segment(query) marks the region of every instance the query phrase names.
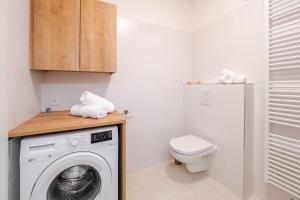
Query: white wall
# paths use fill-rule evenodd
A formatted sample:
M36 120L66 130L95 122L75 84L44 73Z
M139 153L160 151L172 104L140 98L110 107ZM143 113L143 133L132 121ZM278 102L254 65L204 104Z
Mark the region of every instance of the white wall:
M231 12L224 16L220 17L208 24L197 29L194 33L194 78L203 80L204 81L212 81L214 77L220 75L223 68L228 68L234 71L247 75L249 82L259 83L263 83L264 79L264 30L263 1L259 0L251 0L246 4ZM204 14L201 18L207 18Z
M31 117L40 111L40 84L42 79L40 72L31 72L29 69L29 23L30 19L29 17L30 5L29 0L9 0L8 10L9 12L9 49L8 47L9 55L9 127L13 128Z
M192 0L193 2L193 7L192 5L193 11L193 25L194 29L196 29L205 25L231 12L246 3L247 0L221 0L223 1L217 0Z
M125 109L129 110L133 118L128 121L127 130L127 154L128 170L130 171L142 168L146 166L160 162L169 158L168 149L168 142L172 138L183 134L182 122L183 96L183 83L191 77L192 67L192 34L184 29L183 23L177 20L185 13L186 1L181 0L171 1L135 1L129 0L127 1L119 1L118 9L120 14L118 18L118 72L112 75L81 73L60 73L50 72L45 74L42 86L42 111L47 107L52 99L58 100L59 106L52 108L56 110L70 109L72 105L79 103L80 94L85 90L90 90L112 101L117 105L117 109L121 112Z
M108 2L114 3L118 5L118 16L125 16L130 18L134 20L141 21L146 23L153 24L160 26L184 30L191 30L193 22L193 13L191 12L192 8L192 4L190 0L130 0L105 0Z
M8 50L7 52L8 46L8 2L9 1L5 0L1 2L0 13L0 24L1 28L0 35L0 71L1 69L0 78L0 103L2 107L0 114L0 164L1 162L0 169L0 199L7 200L8 198L8 138L7 140L8 134L8 107L7 109L8 101Z
M260 0L248 0L246 3L242 0L214 1L202 0L194 0L195 5L194 8L196 22L194 26L198 28L194 32L195 45L194 43L194 60L193 79L207 82L211 82L215 76L219 75L223 68L228 68L234 71L244 74L248 77L248 81L255 83L254 114L254 153L253 155L254 193L260 200L288 200L292 198L290 195L274 187L265 184L263 179L264 175L264 110L264 84L265 56L264 46L265 42L264 19L264 1Z
M29 46L29 42L30 2L29 0L9 0L7 9L8 13L8 23L9 21L8 30L9 34L8 39L8 62L9 70L6 76L8 79L8 92L9 104L8 102L9 129L11 129L40 112L40 106L41 102L40 99L42 76L41 72L31 72L29 69L29 59L30 55ZM17 173L19 168L14 166L18 159L15 149L18 149L15 142L11 142L9 151L10 155L9 180L9 199L18 199L18 180L19 174Z

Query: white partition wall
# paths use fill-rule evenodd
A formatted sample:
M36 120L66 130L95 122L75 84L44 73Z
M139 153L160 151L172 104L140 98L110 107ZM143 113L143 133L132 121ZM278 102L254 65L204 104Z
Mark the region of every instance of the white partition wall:
M209 84L207 85L186 85L184 89L185 90L184 99L184 122L185 134L195 134L212 143L218 146L218 149L209 174L215 179L233 192L242 199L244 195L247 196L251 195L251 188L247 188L248 190L244 192L244 185L251 185L251 178L246 181L243 179L252 176L245 172L246 168L244 170L244 158L250 166L251 164L251 159L245 159L245 135L248 133L247 142L249 149L252 143L248 141L251 137L251 124L245 126L246 122L245 111L251 111L251 103L247 106L245 100L247 93L245 85L223 85ZM247 120L251 123L251 115ZM248 97L247 96L248 101L252 99ZM248 155L252 154L248 151ZM245 131L247 127L248 131Z

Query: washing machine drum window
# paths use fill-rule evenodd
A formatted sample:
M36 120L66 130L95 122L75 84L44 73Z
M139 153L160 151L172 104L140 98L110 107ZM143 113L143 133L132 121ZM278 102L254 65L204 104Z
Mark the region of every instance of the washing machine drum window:
M109 163L104 158L97 154L89 152L77 152L61 157L47 167L40 175L33 187L30 200L104 200L108 198L112 191L112 174Z
M74 166L67 169L58 175L52 182L48 190L47 195L47 200L94 200L101 188L101 180L99 175L97 171L92 167L84 165L77 165L79 166Z

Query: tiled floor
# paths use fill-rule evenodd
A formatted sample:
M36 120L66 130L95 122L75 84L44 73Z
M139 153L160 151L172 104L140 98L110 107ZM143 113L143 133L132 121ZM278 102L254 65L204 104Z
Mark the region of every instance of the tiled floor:
M128 174L127 193L127 199L130 200L241 200L231 192L212 178L203 173L195 174L191 174L187 172L182 166L177 166L172 163L174 162L169 162L158 165L150 167L134 173Z

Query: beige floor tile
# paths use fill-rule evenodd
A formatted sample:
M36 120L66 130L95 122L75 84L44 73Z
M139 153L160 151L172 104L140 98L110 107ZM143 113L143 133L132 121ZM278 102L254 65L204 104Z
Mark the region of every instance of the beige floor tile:
M130 200L241 200L234 194L205 173L191 174L187 172L184 166L178 166L171 162L167 162L162 164L149 167L134 173L129 174L127 179L127 199Z

